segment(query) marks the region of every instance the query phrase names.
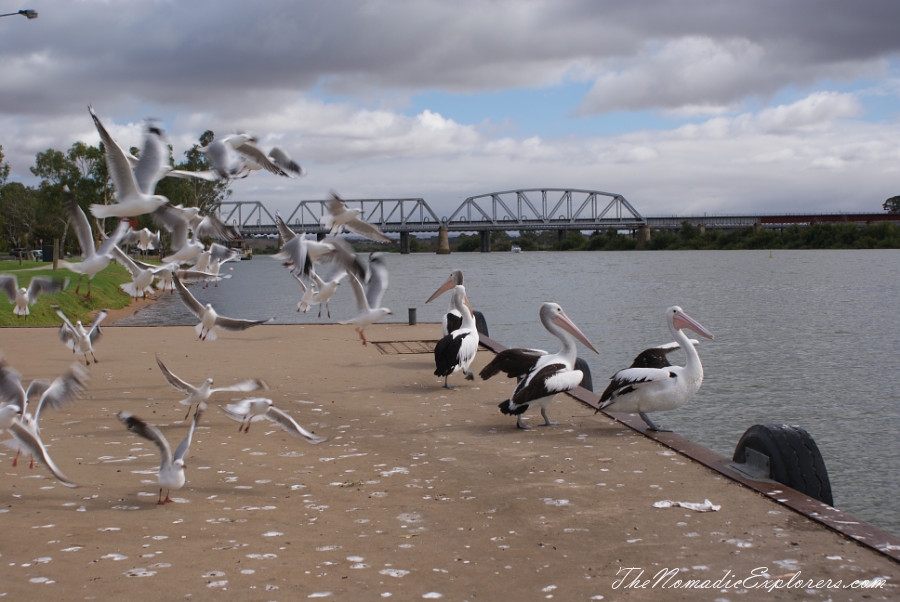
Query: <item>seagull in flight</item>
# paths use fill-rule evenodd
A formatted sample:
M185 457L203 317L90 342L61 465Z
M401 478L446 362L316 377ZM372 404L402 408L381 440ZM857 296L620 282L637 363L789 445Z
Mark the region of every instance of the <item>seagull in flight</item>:
M96 251L94 238L91 228L86 216L68 187L64 184L63 191L66 198L66 209L70 223L76 236L82 251L82 262L59 261L59 266L79 274L79 279L75 289L76 296L79 292L81 281L84 276L88 275L87 299L91 298L90 280L98 273L107 267L113 258L113 249L125 235L129 229L129 224L127 220L120 221L115 231L104 240Z
M213 394L223 392L247 392L269 388L266 382L261 379L248 379L226 387L213 388L213 378L208 378L198 386L193 385L180 378L169 370L157 356L157 363L167 382L176 389L189 396L179 402L189 407L185 420L196 405L198 411L206 410L207 402Z
M320 222L331 234L336 235L344 228L356 234L377 242L386 243L393 242L380 229L359 217L363 209L351 209L333 192L325 205L327 212L321 217Z
M302 176L305 172L286 152L276 146L267 153L258 146L258 139L246 133L240 133L225 136L214 140L207 146L201 149L221 179L233 179L246 177L254 171L265 170L275 175L286 177Z
M29 307L35 304L39 296L43 294L55 294L63 290L68 283L68 279L60 280L37 276L32 278L27 288L18 286L16 274L1 274L0 279L0 289L6 292L9 299L15 306L13 310L14 314L21 316L26 320L30 312Z
M358 311L357 315L347 320L338 323L353 325L358 333L363 345L368 345L364 333L364 329L393 313L389 308L381 306L383 296L388 284L388 272L381 253L371 253L365 280L365 290L359 277L352 273L349 274L349 281L355 297Z
M228 417L240 423L239 431L248 432L251 422L267 419L277 424L292 435L302 437L311 443L317 444L325 441L326 438L317 436L303 428L287 413L276 407L271 399L265 398L249 398L225 406L220 408Z
M94 354L93 345L99 338L102 333L100 325L108 314L107 310L102 310L97 313L90 327L85 329L80 320L73 324L61 310L58 306L54 306L54 310L63 322L59 330L60 340L75 353L82 355L85 359L85 363L89 366L91 362L87 355L89 354L94 363L99 363Z
M202 411L198 410L194 416L187 435L178 446L173 455L169 442L158 428L125 411L117 413L119 420L133 433L154 443L160 452L160 465L158 473L158 482L160 486L158 505L173 502L170 496L171 490L182 488L186 481L184 469L185 465L185 457L188 453L192 438ZM166 492L166 496L161 495L164 488Z
M210 303L202 304L193 296L175 272L173 276L174 285L186 307L201 321L194 326L199 339L212 341L217 338L215 327L230 331L241 331L256 325L263 324L272 320L272 318L261 320L238 319L218 315Z
M128 154L124 151L110 134L97 116L90 104L88 108L104 147L109 175L115 190L116 203L106 205L98 204L91 205L91 212L96 218L119 217L134 217L152 212L169 201L166 197L142 190L137 180ZM146 168L148 173L154 173L152 177L148 175L147 180L152 180L155 189L155 181L159 179L160 167L164 160L161 152L153 158L155 164ZM145 187L150 185L145 182Z

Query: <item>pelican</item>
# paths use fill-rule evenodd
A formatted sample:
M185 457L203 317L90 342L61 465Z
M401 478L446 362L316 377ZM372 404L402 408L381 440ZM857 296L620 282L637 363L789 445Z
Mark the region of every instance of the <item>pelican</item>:
M464 285L456 285L453 289L451 300L452 305L461 315L461 325L438 341L434 349L434 356L436 368L434 372L435 376L444 376L444 388L453 388L448 382L448 376L457 371L462 371L467 380L474 380L474 374L468 370L478 350L479 338L475 323L474 315L466 295L466 291Z
M349 320L339 321L340 324L352 324L358 333L363 345L368 345L363 330L370 325L379 321L392 313L389 308L381 306L383 296L388 284L388 272L381 253L371 253L364 291L363 284L357 276L351 273L349 279L357 304L358 314Z
M217 338L215 327L230 331L241 331L256 325L266 323L272 319L260 320L237 319L218 315L210 303L202 304L191 294L182 282L176 271L173 275L173 282L185 305L201 321L194 326L199 339L212 341Z
M93 345L99 338L102 333L100 325L107 315L107 310L100 310L96 315L90 327L85 329L80 320L73 325L58 306L54 306L54 310L63 322L59 330L59 339L75 353L82 355L85 359L86 365L90 365L92 358L94 363L99 363L94 354Z
M119 145L102 124L91 106L87 106L105 149L105 153L109 175L115 190L116 203L106 205L98 204L91 205L91 212L96 218L117 217L134 217L152 212L168 202L167 197L142 190L137 180L127 153ZM159 179L160 165L164 165L164 158L161 153L153 158L156 164L147 168L153 175L146 177L154 182Z
M390 243L391 239L386 236L375 226L358 217L362 213L362 209L351 209L333 192L325 205L327 212L320 218L320 223L332 234L336 236L340 231L342 227L356 234L377 242Z
M198 412L206 409L208 401L213 394L221 392L248 392L260 389L269 389L268 385L263 379L250 379L238 382L229 386L213 388L213 378L208 378L198 386L193 385L180 378L169 370L157 356L157 363L166 381L174 388L189 396L179 402L189 407L185 419L190 413L192 408L196 406Z
M98 273L107 267L112 259L112 249L130 229L127 220L120 221L116 230L101 243L100 247L95 250L95 243L91 227L86 216L67 186L63 185L63 191L67 200L66 209L70 222L81 248L82 261L74 263L63 260L59 260L59 266L79 274L79 278L75 293L78 294L82 278L86 275L88 276L88 291L86 297L91 298L90 280Z
M703 378L703 368L694 345L682 329L687 328L706 338L713 339L712 333L688 315L678 306L672 306L665 311L668 327L678 345L684 349L687 358L685 366L632 367L621 370L612 377L609 385L601 396L600 410L632 413L637 412L652 431L671 430L659 427L647 416L646 412L662 411L674 409L688 402L700 388Z
M54 294L63 290L69 281L58 280L37 276L32 278L27 288L18 286L17 277L13 274L1 274L0 279L0 288L6 292L9 299L15 306L13 310L14 314L27 318L30 313L29 307L35 304L39 296L43 294Z
M276 407L271 399L263 398L249 398L225 406L220 408L228 417L240 423L239 432L248 432L251 422L267 419L277 424L290 434L304 438L311 443L317 444L325 441L326 438L317 436L303 428L286 412Z
M203 411L198 410L195 414L187 435L176 448L174 455L166 438L156 426L149 424L127 412L123 411L116 414L119 420L133 433L154 443L160 452L160 465L158 473L158 482L160 486L158 505L173 502L169 495L172 489L181 489L186 482L184 470L185 463L184 459L188 452L197 423ZM166 492L166 496L161 495L164 488Z
M444 336L452 332L460 327L462 319L459 311L454 305L452 297L447 311L442 317L442 332ZM426 303L430 302L445 292L458 285L463 285L463 275L462 270L456 269L451 272L447 280L427 299Z
M522 424L521 416L531 405L540 406L545 426L556 424L550 421L546 413L546 407L557 393L568 391L579 385L583 377L582 371L573 368L577 355L576 340L581 342L595 353L599 353L584 334L564 312L560 305L553 303L542 303L540 310L540 318L544 327L561 341L563 347L555 354L549 354L534 350L524 350L523 355L532 357L534 362L523 362L518 369L508 368L509 377L521 377L509 399L499 403L502 414L517 415L517 428L527 429L532 427ZM483 378L488 370L489 363L481 373Z

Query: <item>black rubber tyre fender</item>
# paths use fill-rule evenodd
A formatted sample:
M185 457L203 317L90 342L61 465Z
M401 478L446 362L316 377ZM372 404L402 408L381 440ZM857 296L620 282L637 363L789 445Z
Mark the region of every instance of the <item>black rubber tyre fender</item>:
M806 430L796 425L778 424L759 424L751 427L744 432L735 449L733 460L737 463L744 463L746 459L745 450L749 448L769 457L770 471L770 478L829 505L833 505L833 495L823 457L813 439Z

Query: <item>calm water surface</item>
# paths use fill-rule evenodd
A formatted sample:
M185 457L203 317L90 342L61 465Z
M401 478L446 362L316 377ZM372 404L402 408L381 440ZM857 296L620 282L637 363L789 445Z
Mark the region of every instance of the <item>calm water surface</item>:
M538 307L543 301L557 301L601 351L598 356L580 346L580 354L590 364L596 392L603 391L608 377L646 347L671 341L663 316L666 307L677 304L717 335L714 341L702 340L699 350L706 376L697 398L681 409L654 415L657 422L730 458L743 431L757 423L789 423L801 426L813 436L825 459L837 507L895 534L900 534L900 443L900 386L897 372L900 283L900 251L874 251L838 251L562 252L387 255L391 281L383 303L395 311L391 321L406 323L409 308L415 308L419 322L438 322L449 301L448 295L425 306L424 301L455 267L463 270L471 304L485 315L491 337L508 346L541 347L555 352L559 343L538 323ZM349 285L341 285L331 304L332 318L295 312L301 289L278 261L264 255L233 265L232 278L215 287L192 286L200 302L212 302L220 314L245 318L274 318L277 323L332 323L355 313ZM196 322L174 294L117 324L192 324ZM557 402L550 412L562 421L579 406ZM348 325L347 337L357 335Z

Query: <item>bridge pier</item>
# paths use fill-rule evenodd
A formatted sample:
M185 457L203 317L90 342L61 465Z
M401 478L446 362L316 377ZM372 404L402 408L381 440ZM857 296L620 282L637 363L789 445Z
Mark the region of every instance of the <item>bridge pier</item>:
M643 248L646 243L650 242L651 238L651 231L648 225L644 224L639 227L637 231L637 249Z
M450 254L451 252L449 244L449 240L448 229L446 226L440 226L438 233L438 247L436 253L439 254Z
M481 249L480 249L482 253L487 253L491 252L491 244L490 240L491 236L491 230L482 230L480 233Z
M401 231L399 240L400 250L400 254L410 254L410 235L408 231Z

